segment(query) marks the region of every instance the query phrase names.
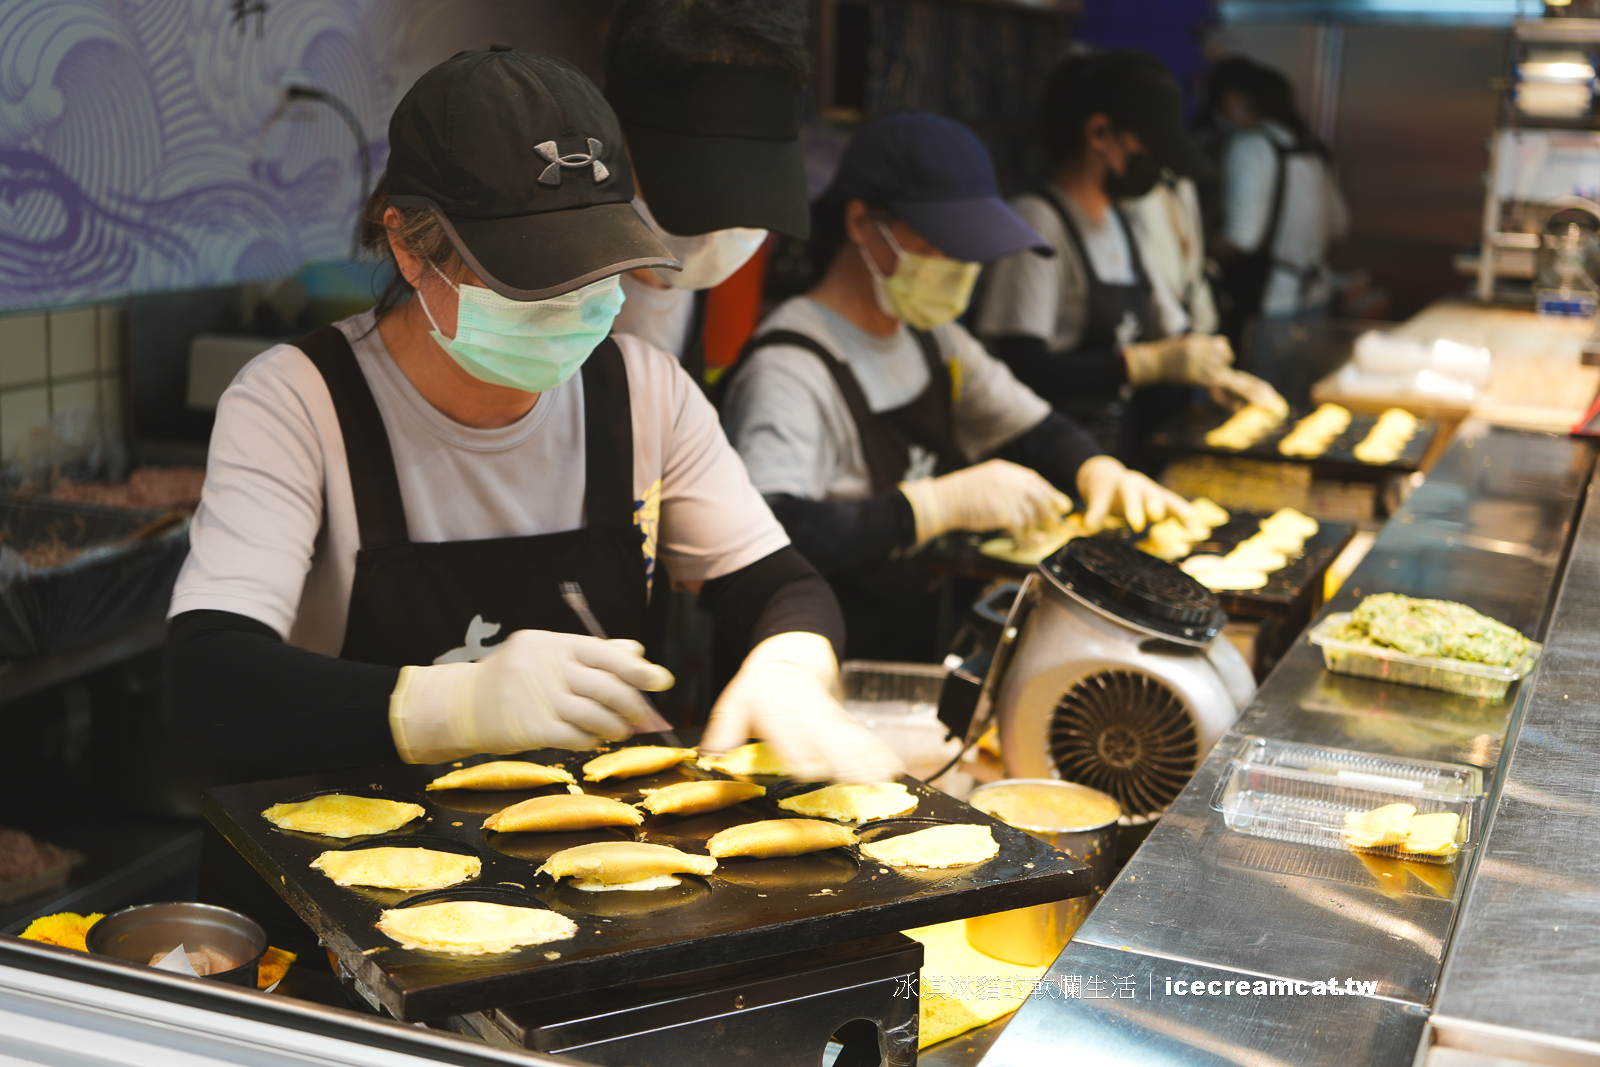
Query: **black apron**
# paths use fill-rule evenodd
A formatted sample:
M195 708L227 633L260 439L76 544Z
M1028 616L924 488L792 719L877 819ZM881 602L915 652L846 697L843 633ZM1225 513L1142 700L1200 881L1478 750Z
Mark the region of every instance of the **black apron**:
M750 339L736 363L723 377L723 383L732 378L756 349L777 345L801 347L817 355L828 369L844 399L860 438L873 495L893 489L908 475L914 445L933 455L935 476L963 467L954 438L954 401L951 374L931 333L912 330L928 368L929 382L909 403L884 412L873 412L852 369L815 338L790 330L775 330ZM895 558L828 575L843 612L847 631L845 658L934 662L940 658L938 639L943 581L916 561Z
M641 529L634 522L632 418L626 369L616 342L607 337L582 366L585 431L585 526L554 534L429 543L411 542L387 429L357 359L340 330L326 326L296 341L327 382L344 440L361 536L341 658L389 666L427 665L450 653L453 659L476 659L519 628L585 633L579 619L560 597L560 583L577 582L609 637L643 639L646 627L646 570Z
M1114 202L1109 209L1125 238L1135 279L1132 283L1108 283L1098 275L1076 222L1055 191L1043 188L1037 193L1055 210L1085 272L1088 288L1086 315L1077 345L1058 356L1069 359L1076 352L1105 352L1130 341L1149 342L1164 336L1153 301L1153 289L1132 230ZM1101 446L1130 466L1149 472L1154 460L1145 454L1144 444L1151 433L1189 403L1189 387L1152 386L1139 389L1129 401L1117 396L1089 396L1055 405L1082 425ZM1130 339L1123 336L1125 322L1137 322L1137 334Z

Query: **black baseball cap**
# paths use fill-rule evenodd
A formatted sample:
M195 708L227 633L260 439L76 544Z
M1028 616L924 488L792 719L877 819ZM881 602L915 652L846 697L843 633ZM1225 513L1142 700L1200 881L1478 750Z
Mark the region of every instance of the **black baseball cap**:
M727 63L695 64L675 78L648 77L621 64L611 65L606 74L606 95L618 114L649 210L667 233L686 236L733 228L766 228L803 240L810 235L809 201L801 142L801 95L792 75L778 67Z
M494 44L488 50L462 52L424 74L401 99L390 121L387 184L392 205L428 208L441 223L452 245L486 287L511 300L530 301L558 296L610 276L642 267L680 267L631 206L635 186L617 119L597 87L572 65L551 56Z
M850 140L825 199L843 201L858 199L881 202L948 257L969 262L987 262L1031 248L1050 254L1050 245L1001 198L991 158L982 141L970 129L955 120L927 112L913 111L886 116L861 128Z
M1185 128L1183 95L1175 79L1163 62L1150 55L1130 48L1084 55L1067 60L1050 78L1045 93L1044 122L1051 122L1053 110L1087 117L1103 112L1118 130L1134 132L1157 164L1196 181L1214 177L1215 169ZM1079 131L1050 131L1055 136L1080 136Z

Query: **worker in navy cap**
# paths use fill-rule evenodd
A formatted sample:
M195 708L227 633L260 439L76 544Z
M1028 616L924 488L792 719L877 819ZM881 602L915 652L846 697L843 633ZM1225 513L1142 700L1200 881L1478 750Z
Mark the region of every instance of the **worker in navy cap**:
M1053 523L1073 508L1069 493L1082 496L1092 526L1117 513L1137 527L1171 512L1188 519L1187 503L1106 454L1076 425L1016 379L955 321L966 309L983 263L1026 250L1048 249L1043 239L1000 198L990 158L980 139L958 122L928 113L910 112L885 117L861 129L847 147L831 186L812 208L813 261L827 266L813 289L780 305L766 318L728 382L723 417L730 439L797 548L830 579L846 613L848 657L920 660L934 659L939 585L908 557L916 547L950 530L1004 530L1016 535Z

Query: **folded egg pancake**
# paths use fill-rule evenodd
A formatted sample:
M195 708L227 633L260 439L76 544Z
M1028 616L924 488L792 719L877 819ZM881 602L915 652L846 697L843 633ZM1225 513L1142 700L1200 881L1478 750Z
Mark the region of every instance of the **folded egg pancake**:
M802 815L856 823L879 820L909 814L917 808L918 800L900 782L834 785L782 800L778 806Z
M1263 528L1243 541L1240 545L1257 545L1290 556L1298 555L1303 551L1304 537L1290 529L1280 527L1269 529Z
M423 806L412 803L337 794L327 794L299 802L275 804L262 812L262 817L282 829L342 838L386 833L397 829L425 814Z
M936 869L971 865L993 858L999 850L989 827L969 824L955 824L939 826L861 845L862 855L890 866L913 867Z
M640 825L644 817L632 806L610 798L579 794L559 794L530 799L504 809L485 820L482 828L502 832L543 832L583 830L609 826Z
M1319 521L1293 508L1281 508L1266 519L1262 520L1259 525L1262 530L1286 531L1298 534L1303 538L1308 538L1316 534L1320 528Z
M521 761L493 761L453 771L429 783L427 790L459 789L483 791L505 791L536 788L547 785L572 783L576 780L566 768Z
M1280 416L1270 408L1254 404L1249 404L1232 415L1226 422L1205 434L1205 442L1210 447L1237 451L1248 447L1267 433L1282 421Z
M1218 568L1209 568L1191 575L1207 588L1213 591L1247 591L1265 587L1270 579L1266 571L1234 566L1229 566Z
M836 823L813 819L778 819L738 825L719 832L708 839L707 848L711 855L718 858L735 857L773 858L794 856L855 843L856 837L853 831Z
M444 852L423 848L380 847L363 849L323 852L309 866L322 872L340 886L359 886L420 891L446 888L477 877L481 872L481 862L477 857Z
M1190 501L1193 512L1193 522L1206 526L1213 529L1226 524L1231 518L1230 513L1208 498L1204 497L1198 497Z
M376 925L380 931L406 948L460 954L478 955L506 952L519 947L572 938L578 931L577 924L570 918L542 908L518 907L478 901L448 901L405 908L385 910Z
M1394 803L1364 812L1348 812L1344 817L1345 828L1342 833L1347 845L1358 848L1374 848L1402 844L1408 838L1410 821L1415 812L1414 806L1406 803Z
M683 815L700 814L719 810L765 794L765 788L752 783L720 780L708 780L676 783L661 789L648 791L641 806L653 814L676 814Z
M1460 823L1459 815L1449 812L1413 815L1409 821L1407 839L1400 846L1405 852L1440 856L1453 855L1459 848L1456 838Z
M585 781L599 781L611 778L629 778L653 774L667 769L694 757L697 750L662 746L634 746L617 750L588 761L582 768Z
M619 888L656 888L677 883L673 875L685 873L708 876L718 867L716 858L686 853L670 846L640 842L619 841L586 844L556 852L539 868L539 872L558 880L571 877L580 889Z
M1277 570L1287 565L1288 559L1285 554L1258 543L1240 543L1223 558L1235 568L1268 572Z
M731 775L766 776L780 776L787 773L773 748L761 741L738 746L719 757L702 756L697 764L703 769L718 770Z

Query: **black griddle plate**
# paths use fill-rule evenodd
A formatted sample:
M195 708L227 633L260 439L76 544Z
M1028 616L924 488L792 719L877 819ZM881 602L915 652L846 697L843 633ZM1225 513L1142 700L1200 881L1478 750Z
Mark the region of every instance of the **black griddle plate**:
M1290 559L1286 566L1268 574L1268 584L1258 590L1213 592L1222 608L1231 617L1274 618L1290 614L1295 608L1311 602L1303 598L1315 592L1329 565L1354 535L1355 525L1324 521L1317 532L1304 543L1302 554ZM929 563L943 570L970 577L1022 579L1036 570L1035 566L1003 561L983 554L978 546L992 534L978 535L948 535L928 547ZM1264 516L1235 511L1227 524L1213 529L1207 541L1194 543L1190 555L1224 555L1257 531ZM1147 535L1123 528L1101 532L1097 537L1138 542Z
M420 1021L806 949L981 914L1087 894L1093 887L1088 866L911 778L900 779L920 800L911 816L860 827L863 840L950 822L989 824L1001 851L988 862L956 869L923 871L881 867L846 848L779 860L725 859L708 879L686 876L674 889L587 893L534 873L548 853L592 840L632 836L702 854L709 835L736 823L797 815L777 808L775 800L817 787L754 778L772 787L767 797L699 817L649 816L641 827L579 833L494 835L480 829L487 813L534 795L562 792L562 786L512 793L425 792L424 785L451 767L388 766L212 789L205 797L206 817L372 992L401 1020ZM556 910L579 922L576 938L494 955L462 956L404 949L375 929L381 911L423 893L339 887L308 864L324 850L401 844L410 837L445 839L483 859L482 875L460 895ZM326 791L420 802L427 815L394 833L342 840L278 830L259 815L270 805ZM643 778L583 784L586 792L637 802L640 790L708 776L691 765ZM577 769L595 754L545 750L518 757Z
M1232 414L1214 405L1185 411L1151 436L1151 447L1168 454L1198 453L1263 461L1310 464L1315 476L1351 481L1376 481L1386 475L1418 471L1439 426L1436 420L1419 419L1417 429L1395 461L1385 464L1364 463L1354 456L1353 449L1365 438L1377 421L1377 416L1354 414L1347 429L1333 440L1327 450L1318 457L1287 456L1278 451L1279 442L1313 409L1296 410L1281 424L1249 447L1242 450L1221 449L1207 444L1204 436L1227 421Z

